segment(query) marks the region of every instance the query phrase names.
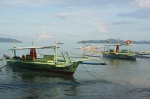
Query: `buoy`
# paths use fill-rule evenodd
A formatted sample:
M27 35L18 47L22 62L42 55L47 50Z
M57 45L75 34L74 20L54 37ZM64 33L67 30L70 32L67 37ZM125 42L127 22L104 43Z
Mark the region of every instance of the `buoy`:
M126 43L128 46L131 42L131 40L127 40Z

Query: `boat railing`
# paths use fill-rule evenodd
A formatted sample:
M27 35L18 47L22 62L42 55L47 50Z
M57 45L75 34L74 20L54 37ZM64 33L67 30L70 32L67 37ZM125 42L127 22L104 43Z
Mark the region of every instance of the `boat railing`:
M55 60L55 59L54 55L44 55L43 58L42 58L37 61L42 62L54 62Z
M26 60L33 60L33 57L29 55L26 55Z
M121 53L127 53L129 51L125 49L123 49L122 48Z
M71 62L72 62L72 61L67 51L66 53L61 52L65 62L69 62L67 61Z
M22 59L18 56L14 56L13 59Z
M123 49L122 48L121 53L136 53L134 51L125 49Z
M109 52L114 52L114 49L109 49Z
M51 60L55 60L54 55L45 55L44 54L43 59Z

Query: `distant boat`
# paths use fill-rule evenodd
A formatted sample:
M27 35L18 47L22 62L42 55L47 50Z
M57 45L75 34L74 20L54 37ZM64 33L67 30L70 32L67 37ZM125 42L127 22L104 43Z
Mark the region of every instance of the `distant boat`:
M74 48L76 49L80 49L84 51L85 52L81 55L86 56L98 57L102 57L102 52L97 50L99 50L99 49L104 47L100 46L96 46L88 44L84 44L84 46L82 47ZM95 56L95 54L96 54L96 55Z
M61 42L56 43L59 44L64 44L64 43L60 41Z
M116 58L121 59L125 59L136 60L137 56L138 55L134 52L130 50L130 47L132 44L130 40L128 40L127 39L126 44L118 44L120 43L116 44L106 44L105 47L103 54L103 57ZM119 50L120 46L125 46L129 48L126 49L122 49L121 51ZM110 49L111 46L115 46L115 49ZM107 51L106 49L107 47Z
M138 54L138 57L143 58L150 58L150 51L142 51L136 54Z
M45 46L37 47L33 46L29 47L15 47L9 50L12 50L12 55L14 56L10 57L8 55L4 54L5 60L6 61L8 65L18 66L21 67L25 67L27 68L47 71L58 73L73 75L77 68L79 64L83 62L82 60L73 61L70 57L66 51L66 53L60 52L63 54L60 56L57 55L57 49L60 47L57 47L57 44L53 46ZM47 55L43 55L43 58L38 58L37 56L37 52L35 51L39 49L54 49L54 53L53 55L49 54ZM22 57L16 55L16 50L29 50L30 52L30 54L28 55L22 55Z

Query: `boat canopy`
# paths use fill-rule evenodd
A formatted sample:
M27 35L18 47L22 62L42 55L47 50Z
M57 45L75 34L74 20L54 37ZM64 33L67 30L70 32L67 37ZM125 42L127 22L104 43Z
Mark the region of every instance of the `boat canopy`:
M47 48L51 49L55 49L56 47L56 46L44 46L40 47L15 47L11 49L8 50L20 50L31 49L35 48L33 49L49 49ZM57 48L61 48L59 47L57 47Z
M123 44L106 44L106 46L121 46L125 44Z
M127 46L131 45L131 46L135 44L130 43L132 44L126 45L128 44L106 44L106 46Z

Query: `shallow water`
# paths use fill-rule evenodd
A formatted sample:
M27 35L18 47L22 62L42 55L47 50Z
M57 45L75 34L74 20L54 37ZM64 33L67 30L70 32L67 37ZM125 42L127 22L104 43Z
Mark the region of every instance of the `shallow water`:
M116 59L102 58L103 62L107 62L107 65L90 65L80 64L75 73L73 76L63 75L51 73L32 70L31 70L24 68L20 68L12 66L7 65L1 69L0 74L0 99L62 99L60 98L69 99L104 99L149 99L150 97L150 59L139 58L138 57L136 61L124 60ZM0 66L1 68L6 63L1 61ZM76 51L79 53L81 52Z

